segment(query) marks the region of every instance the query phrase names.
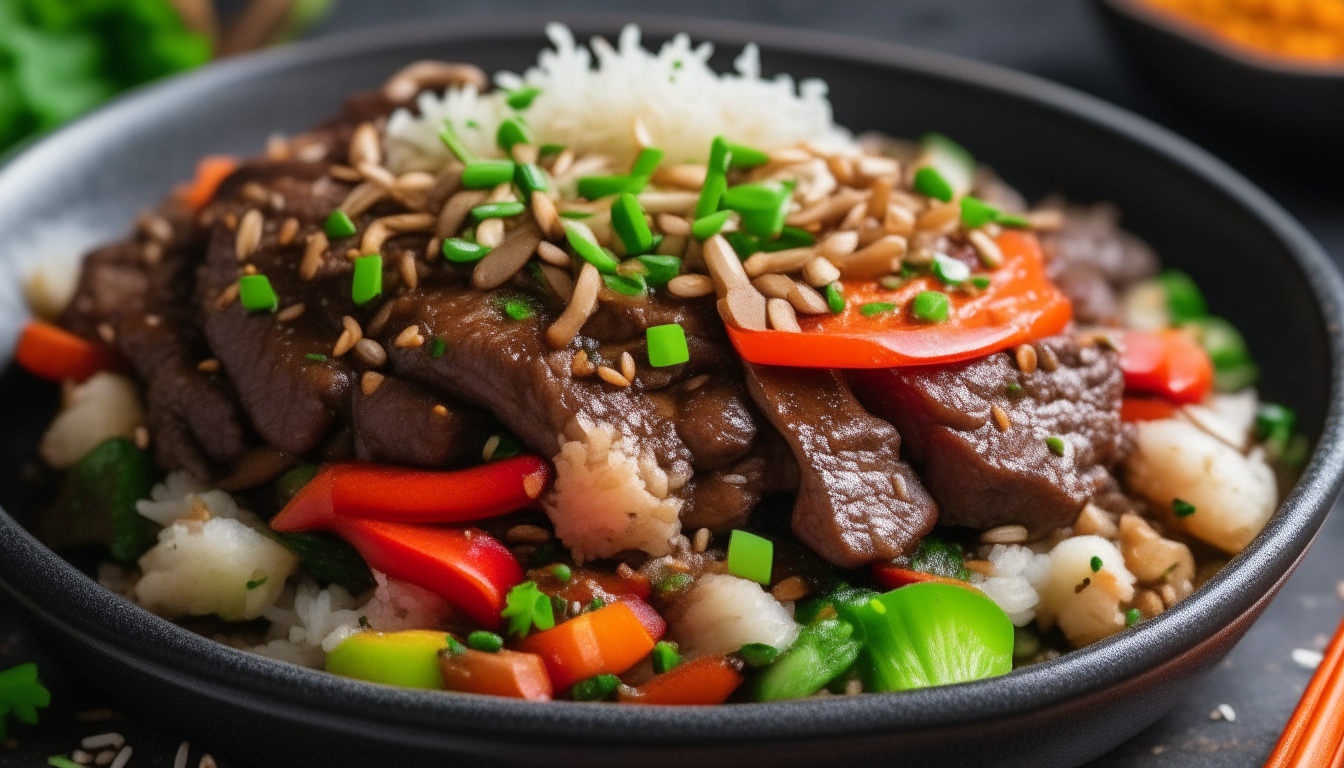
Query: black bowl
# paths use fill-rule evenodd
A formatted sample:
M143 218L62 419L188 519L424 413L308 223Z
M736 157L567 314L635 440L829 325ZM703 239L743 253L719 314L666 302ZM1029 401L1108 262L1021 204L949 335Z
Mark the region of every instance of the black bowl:
M1231 43L1202 28L1146 6L1141 0L1095 0L1095 4L1130 63L1157 88L1181 103L1203 109L1221 118L1264 133L1320 140L1336 140L1344 127L1344 63L1331 65L1300 62L1260 53Z
M1234 646L1299 562L1326 515L1344 470L1341 281L1315 242L1270 199L1206 153L1138 118L1067 89L989 67L873 42L725 23L643 19L650 39L681 30L730 45L715 60L723 68L743 41L760 42L767 69L828 79L839 122L911 136L933 128L948 132L1032 195L1061 190L1080 200L1116 200L1131 226L1205 287L1215 310L1240 325L1264 368L1266 396L1293 405L1319 445L1306 472L1262 535L1213 580L1169 612L1088 649L995 679L921 691L714 708L652 708L561 702L541 704L368 685L260 658L213 643L115 598L32 538L11 516L0 514L0 586L46 627L51 638L127 705L195 738L231 745L237 757L259 764L417 764L457 757L570 765L627 760L653 764L801 764L898 757L903 765L1073 766L1110 749L1161 716ZM525 67L542 45L542 18L420 25L322 41L216 66L130 96L27 150L0 173L0 268L16 274L19 262L36 258L46 233L77 229L93 239L115 236L209 151L256 152L271 131L295 131L332 112L349 91L375 86L400 65L425 56L467 59L489 70ZM0 424L39 423L32 397L0 398ZM616 32L617 18L571 18L580 34ZM17 324L20 310L10 306L0 323Z

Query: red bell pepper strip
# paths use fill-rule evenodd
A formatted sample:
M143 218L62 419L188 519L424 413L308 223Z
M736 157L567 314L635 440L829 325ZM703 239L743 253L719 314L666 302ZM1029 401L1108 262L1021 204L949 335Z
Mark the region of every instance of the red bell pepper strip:
M634 611L626 603L615 603L566 621L551 629L530 635L517 643L517 650L539 655L545 664L554 687L563 690L582 680L601 674L622 674L651 652L656 642Z
M875 280L843 280L846 308L839 314L798 317L802 333L775 330L751 331L728 325L728 334L741 357L753 363L810 368L881 368L948 363L981 357L1021 343L1060 333L1072 317L1071 303L1046 276L1040 244L1032 234L1009 230L996 240L1003 255L1002 265L990 272L991 284L976 295L949 290L933 276L915 278L896 290L885 289ZM947 321L929 324L913 318L907 309L916 295L926 290L946 291L952 303ZM872 302L892 302L898 309L866 317L859 308Z
M667 622L651 605L633 594L625 594L615 596L615 602L626 606L631 610L655 642L661 639L667 628Z
M1178 407L1175 403L1162 398L1125 396L1122 400L1120 412L1121 420L1130 423L1168 419L1174 417Z
M1177 403L1197 403L1203 400L1213 385L1214 368L1208 354L1198 342L1181 330L1170 329L1156 332L1129 331L1124 336L1124 347L1120 356L1120 366L1124 375L1126 392L1157 395Z
M333 515L412 523L459 523L499 516L533 506L550 481L552 473L549 463L535 456L524 455L461 470L433 471L364 463L325 464L313 479L291 500L282 513L290 526L310 526Z
M238 168L238 161L230 155L206 155L198 161L193 181L177 188L178 195L183 202L194 211L199 211L213 198L222 182Z
M979 591L973 584L957 579L949 578L927 573L883 564L874 564L871 569L875 579L883 588L889 590L914 584L930 582L948 584Z
M439 659L446 690L544 701L552 699L553 689L546 668L539 656L503 649L496 652L488 652L466 649L455 653L450 651L441 653Z
M722 655L701 657L682 664L652 679L644 685L630 691L620 690L617 699L623 703L658 705L713 705L723 703L744 681L740 662Z
M23 329L16 348L15 359L24 369L37 376L54 381L72 380L81 383L98 371L109 368L110 358L104 349L92 342L54 325L39 321L29 321Z

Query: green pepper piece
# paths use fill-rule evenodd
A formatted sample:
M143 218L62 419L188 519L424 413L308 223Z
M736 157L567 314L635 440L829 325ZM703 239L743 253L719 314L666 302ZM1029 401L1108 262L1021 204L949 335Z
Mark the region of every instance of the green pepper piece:
M326 670L334 674L357 679L404 687L427 689L444 689L438 654L449 649L449 637L445 632L425 630L410 630L399 632L362 632L351 636L326 655Z
M1173 322L1178 325L1189 323L1203 318L1207 313L1207 306L1201 291L1190 276L1178 270L1166 270L1156 278L1166 291L1169 311Z
M862 645L854 636L854 627L850 623L836 619L826 619L803 627L791 648L766 668L751 684L750 691L755 701L776 701L810 696L832 679L846 671L859 656Z
M356 550L343 540L327 533L287 533L271 532L271 536L295 554L307 570L322 584L337 584L353 595L357 595L376 586L375 580L368 566Z
M102 442L77 462L69 473L50 515L44 516L36 529L40 539L54 547L69 547L98 543L107 545L114 560L123 563L133 563L152 546L160 526L137 512L136 501L149 498L156 471L152 461L128 439L118 437Z

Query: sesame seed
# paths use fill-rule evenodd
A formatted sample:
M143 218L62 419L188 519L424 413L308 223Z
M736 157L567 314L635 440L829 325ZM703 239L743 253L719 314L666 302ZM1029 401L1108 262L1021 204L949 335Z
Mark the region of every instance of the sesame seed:
M1014 350L1014 355L1019 369L1024 373L1030 374L1036 370L1038 360L1035 348L1028 344L1020 344Z
M637 373L634 358L628 351L623 351L620 359L621 369L621 375L629 382L633 382Z
M230 306L238 297L240 288L238 283L234 282L224 289L216 300L216 308L221 310Z
M1021 525L1003 525L983 531L980 537L981 542L989 544L1017 544L1026 541L1028 537L1028 529Z
M373 371L366 371L361 378L361 391L366 396L372 395L378 388L384 380L383 374Z
M622 387L626 387L630 386L630 381L614 369L607 366L598 366L597 371L597 375L604 381L614 386Z
M535 499L539 497L544 489L544 482L541 476L535 474L525 476L523 480L523 486L525 493L529 499Z
M697 553L703 552L707 549L710 539L711 534L708 528L701 528L696 531L692 544L693 551Z
M438 404L433 407L433 412L437 415L441 416L445 416L449 413L447 409L443 404Z
M482 454L483 461L489 461L493 458L494 454L498 447L501 440L500 435L496 434L489 437L483 447Z
M421 334L418 325L409 325L394 339L394 346L398 348L415 348L424 345L424 338Z
M111 325L107 323L102 323L97 326L96 330L98 335L105 343L112 344L115 340L115 332Z
M506 539L509 543L518 544L540 544L550 540L551 536L550 532L539 526L527 524L513 526L506 533Z
M198 363L197 367L198 371L206 373L212 373L218 371L221 366L219 359L209 358Z
M589 359L587 352L584 350L580 350L574 354L571 363L571 372L574 377L585 377L593 375L596 371L596 367ZM1340 583L1344 586L1344 581ZM1344 591L1340 594L1344 595Z
M1008 414L998 405L992 405L991 413L1000 432L1006 432L1011 427L1012 423Z
M287 246L291 244L297 235L300 227L299 221L293 217L289 217L283 223L279 231L277 238L278 243L282 246Z
M306 310L306 304L299 302L283 309L276 316L277 322L289 322L297 319L303 315Z
M810 590L806 582L798 576L790 576L777 583L770 591L771 595L779 602L787 602L799 600L807 596Z

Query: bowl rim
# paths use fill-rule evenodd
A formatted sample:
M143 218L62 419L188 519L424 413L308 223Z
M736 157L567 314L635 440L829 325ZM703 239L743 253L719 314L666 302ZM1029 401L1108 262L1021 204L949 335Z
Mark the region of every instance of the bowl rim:
M554 742L585 738L636 745L700 742L794 740L968 725L1041 711L1093 695L1169 665L1271 598L1314 541L1344 476L1344 282L1315 240L1271 198L1209 153L1146 119L1066 87L990 65L888 43L842 35L718 20L623 14L552 14L413 22L325 38L217 64L128 94L32 145L0 167L0 188L67 142L77 142L137 110L160 109L184 92L229 86L284 69L383 51L405 45L502 38L540 40L544 22L559 19L581 39L637 22L649 39L680 33L734 48L755 41L768 59L771 50L817 57L847 66L899 70L1027 103L1150 152L1202 181L1253 215L1290 253L1312 289L1330 357L1327 412L1310 463L1263 532L1206 585L1159 617L1087 648L993 679L907 692L716 707L637 707L567 702L534 703L462 694L416 691L369 684L267 659L223 645L154 616L107 591L34 539L2 509L0 519L0 586L22 606L80 643L141 669L185 683L199 692L291 718L387 732L390 717L403 732L428 738L432 727L439 737L516 738L521 734Z
M1210 53L1233 65L1282 76L1303 78L1319 81L1344 81L1344 63L1316 63L1308 61L1298 61L1286 56L1276 56L1248 46L1240 46L1225 39L1194 22L1150 6L1141 0L1096 0L1099 4L1138 23Z

